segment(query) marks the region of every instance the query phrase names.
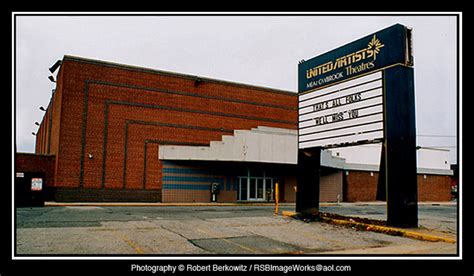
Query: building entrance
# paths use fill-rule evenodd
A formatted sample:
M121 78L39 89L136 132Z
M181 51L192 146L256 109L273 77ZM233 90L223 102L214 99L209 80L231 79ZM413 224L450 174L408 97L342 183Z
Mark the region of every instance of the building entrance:
M239 187L238 200L243 201L274 201L274 182L276 182L276 178L265 176L265 171L262 176L251 176L249 171L247 176L239 176Z

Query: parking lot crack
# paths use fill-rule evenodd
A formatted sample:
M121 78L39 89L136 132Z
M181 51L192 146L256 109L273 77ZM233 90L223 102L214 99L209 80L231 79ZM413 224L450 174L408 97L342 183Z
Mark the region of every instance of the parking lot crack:
M176 235L177 235L185 240L190 244L195 247L207 251L205 252L211 253L211 252L193 242L193 240L187 238L187 237L180 233L176 231L166 227L162 225L160 225L160 228L164 230L172 233Z

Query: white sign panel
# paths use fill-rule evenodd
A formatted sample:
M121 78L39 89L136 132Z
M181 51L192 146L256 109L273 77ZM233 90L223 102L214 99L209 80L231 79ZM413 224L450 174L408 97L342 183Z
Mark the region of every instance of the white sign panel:
M299 131L298 138L299 148L323 147L356 142L369 141L383 138L383 89L382 72L377 72L359 78L299 95L299 107L298 111L299 119Z
M43 179L41 178L32 178L31 181L31 191L41 191L42 189Z

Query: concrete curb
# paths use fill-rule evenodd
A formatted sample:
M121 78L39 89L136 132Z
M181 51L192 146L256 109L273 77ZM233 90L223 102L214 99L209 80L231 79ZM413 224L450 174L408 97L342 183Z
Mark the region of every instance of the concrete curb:
M221 203L202 202L200 203L176 203L142 202L58 202L48 201L50 202L45 202L45 206L114 206L183 206L275 206L275 203L259 202L252 203L250 202ZM376 206L385 205L385 202L380 202L349 202L333 203L329 202L325 203L321 203L318 205L324 207L337 206L368 206L372 205ZM455 206L458 204L455 202L419 202L418 205L446 206ZM296 203L279 203L280 206L294 206Z
M45 207L82 207L87 206L94 207L92 206L101 207L112 207L116 206L127 207L180 207L182 206L189 207L212 206L210 207L225 206L275 206L275 203L157 203L135 202L45 202ZM279 203L280 206L294 206L294 203Z
M381 201L374 201L372 202L340 202L339 204L335 204L335 205L342 206L385 206L387 202ZM418 202L417 204L420 206L455 206L459 203L451 201L441 202L434 202L428 201L426 202Z
M456 243L456 240L449 238L436 236L397 228L370 224L343 220L328 218L321 218L322 221L327 223L349 227L354 227L358 229L374 232L397 236L400 236L414 239L427 241L434 242L439 242Z
M274 203L259 202L255 203L211 203L164 203L142 202L45 202L45 206L50 206L48 207L57 206L144 206L142 207L151 206L273 206L276 204ZM385 202L346 202L342 203L320 203L319 206L327 207L334 206L354 206L385 205ZM419 202L418 205L446 206L456 206L458 202ZM279 203L280 206L294 206L296 203Z
M392 227L378 225L358 222L354 221L337 219L325 217L318 218L323 222L335 225L339 225L352 228L356 228L362 230L380 233L396 236L400 236L420 240L434 242L443 242L456 244L456 239L431 235L408 230ZM298 213L294 212L284 211L280 215L294 218Z

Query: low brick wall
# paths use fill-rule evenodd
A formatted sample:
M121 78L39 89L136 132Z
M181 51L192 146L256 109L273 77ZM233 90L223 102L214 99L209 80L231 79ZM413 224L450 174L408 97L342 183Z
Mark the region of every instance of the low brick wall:
M417 179L418 183L418 201L451 201L451 188L450 183L451 179L450 176L436 175L426 175L420 174Z
M344 201L348 202L367 201L375 201L376 199L378 176L378 172L373 172L371 177L371 172L361 171L349 171L348 173L344 173L344 185L343 189L344 197ZM442 175L419 174L417 179L418 185L418 201L451 201L450 176Z
M51 188L49 191L52 196L51 200L59 202L161 202L161 190L135 190L129 189L125 190L121 189L91 189L69 188Z
M345 202L370 201L375 201L376 199L378 178L378 172L372 172L360 171L345 171L343 177L344 177L343 188L343 197Z

